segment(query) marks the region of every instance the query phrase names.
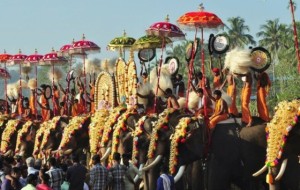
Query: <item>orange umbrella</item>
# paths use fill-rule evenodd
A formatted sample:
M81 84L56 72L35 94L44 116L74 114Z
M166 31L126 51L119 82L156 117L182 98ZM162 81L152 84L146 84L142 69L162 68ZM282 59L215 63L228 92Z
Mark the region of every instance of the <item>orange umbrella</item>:
M200 4L199 9L199 11L193 12L188 12L181 16L177 21L180 27L187 30L191 30L195 31L195 40L194 40L196 43L197 30L200 29L201 31L201 52L202 68L202 72L204 79L205 77L204 64L204 42L203 33L204 29L216 29L221 28L225 25L224 24L220 18L216 15L213 13L204 11L204 9L203 4ZM194 58L195 56L194 47L192 50L192 58L189 65L189 74L188 89L190 89L191 77L193 69ZM187 106L188 104L188 94L187 92L186 105ZM206 80L203 80L203 84L204 82Z

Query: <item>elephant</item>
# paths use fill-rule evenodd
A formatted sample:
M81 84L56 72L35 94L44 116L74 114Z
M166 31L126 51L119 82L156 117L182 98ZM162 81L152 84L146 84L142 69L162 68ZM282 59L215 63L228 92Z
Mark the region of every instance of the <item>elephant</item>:
M52 151L57 149L60 143L65 126L68 124L68 117L57 116L48 121L46 121L40 124L38 129L36 133L34 144L34 149L32 155L37 158L37 157L42 158L40 157L46 156L46 157L50 156Z
M252 175L254 176L259 176L267 171L267 176L266 178L269 185L269 190L277 190L281 189L290 190L298 190L300 187L300 167L298 159L300 152L300 100L294 100L292 101L284 101L279 103L275 108L275 114L272 120L268 124L266 129L267 133L267 147L265 147L265 152L266 158L265 162L261 163L262 168Z
M16 119L12 119L7 122L4 130L1 136L1 146L0 150L3 155L6 156L11 156L14 154L14 150L16 145L18 130L21 129L24 123L24 121Z
M170 108L167 108L158 116L158 120L154 126L153 126L149 148L147 155L148 157L145 167L143 167L144 175L143 173L144 189L147 190L152 190L156 189L156 181L159 176L159 169L158 165L164 159L166 163L169 158L169 151L170 143L169 138L173 133L176 126L180 118L181 112L182 111ZM182 189L181 183L177 183L177 189Z

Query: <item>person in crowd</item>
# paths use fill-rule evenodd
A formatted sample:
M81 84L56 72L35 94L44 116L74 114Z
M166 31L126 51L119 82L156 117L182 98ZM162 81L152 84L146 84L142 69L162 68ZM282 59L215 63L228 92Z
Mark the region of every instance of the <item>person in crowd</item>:
M13 167L10 172L10 175L5 177L2 182L1 189L2 190L21 190L22 186L20 182L19 183L19 179L21 175L21 171L19 167Z
M24 97L20 94L19 93L17 100L17 104L18 116L22 116L24 111L23 100L24 102Z
M27 97L25 97L24 100L24 109L22 117L23 118L26 120L30 120L32 117L31 109L30 109L29 105L29 101Z
M157 186L156 190L175 190L175 184L174 177L168 174L168 166L166 165L162 165L160 168L160 176L157 180Z
M197 88L201 88L206 90L207 92L207 93L211 93L210 84L210 83L207 77L204 78L202 73L203 72L199 71L195 74L194 79L192 83L191 82L192 90L196 91ZM206 94L206 93L205 91L204 94Z
M177 74L175 78L174 87L176 96L179 97L185 97L185 86L182 75L181 74Z
M243 85L243 86L241 94L242 113L242 122L246 123L247 124L246 127L251 127L252 125L252 118L249 106L250 102L251 93L252 83L252 76L250 72L243 76L242 75Z
M198 88L196 91L197 96L199 97L199 101L198 106L195 112L195 115L198 116L204 116L205 114L210 116L211 114L212 116L213 111L212 104L211 100L206 96L205 96L202 88ZM206 109L206 114L205 112Z
M33 174L39 175L38 174L39 170L38 170L34 168L35 160L33 157L28 157L26 160L26 164L28 168L27 171L28 171L28 175Z
M107 171L106 167L102 166L100 162L100 156L97 154L92 157L92 162L93 166L90 171L90 177L89 184L92 190L105 190L107 186L108 176L108 169Z
M83 190L84 182L86 177L87 171L86 167L85 167L79 163L79 159L78 156L74 155L72 155L72 159L73 165L68 168L67 173L67 180L69 183L70 184L69 189L72 190Z
M113 165L109 170L109 181L110 181L112 186L112 190L124 190L125 188L124 180L126 171L126 167L125 166L120 164L121 158L121 157L120 153L116 152L113 155Z
M50 178L48 174L47 174L45 169L43 169L39 171L39 177L40 183L36 186L36 190L55 190L49 186L49 180Z
M180 107L176 97L173 95L172 89L168 88L167 90L166 88L165 94L167 98L167 108L170 108L179 109Z
M56 116L60 114L59 110L60 111L59 101L60 97L60 92L57 86L58 85L53 85L53 89L52 87L53 92L53 96L52 100L53 104L53 108L54 116Z
M213 63L212 57L210 54L210 68L211 72L213 75L213 89L220 89L220 88L222 85L223 76L221 71L218 67L213 67L212 61Z
M90 91L89 97L90 105L90 111L91 113L95 113L95 103L94 99L95 93L95 81L92 82L90 79L90 85L89 83Z
M45 93L46 89L46 85L42 84L44 85L41 85L41 89L39 89L41 92L37 94L40 95L40 101L37 101L38 105L41 107L42 111L41 112L43 113L41 113L43 121L47 121L49 118L49 113L51 109L50 108L48 99L46 97Z
M256 75L254 75L256 80L257 80L257 108L259 116L261 119L267 122L270 121L269 112L266 98L269 93L270 85L271 87L271 82L267 73L265 72L261 72L263 73L259 73Z
M136 166L135 166L131 163L129 161L131 157L131 155L126 153L122 155L123 163L126 168L125 179L124 177L125 190L135 190L135 184L134 179L136 175L141 176L141 174Z
M64 175L63 170L57 167L57 163L56 158L52 157L51 156L48 160L48 162L49 170L45 173L49 175L49 186L54 190L60 190L63 183L63 179Z
M31 114L34 116L36 116L37 112L36 103L36 91L35 89L31 89L31 92L29 100L29 107L31 111Z
M215 107L214 112L212 116L210 116L209 121L209 128L211 131L211 133L214 129L217 123L224 120L228 119L228 107L226 101L222 99L222 92L219 90L215 90L213 94L213 96L210 94L208 94L209 98L215 102Z
M237 116L239 115L236 105L236 85L235 80L233 74L229 73L228 69L224 70L225 73L227 73L226 80L225 79L220 89L224 89L223 88L226 84L227 82L227 93L230 97L232 101L232 102L229 108L228 109L229 114L236 117Z
M17 111L17 99L14 98L16 97L12 97L12 99L8 98L10 97L6 95L6 96L10 103L10 113L12 118L13 116L13 118L17 116L18 112Z
M38 179L38 175L34 174L29 174L27 178L27 185L20 190L36 190L35 186L37 185Z
M78 99L75 99L73 104L72 107L72 116L74 117L78 115L79 115L79 103Z
M19 167L21 171L21 175L19 179L20 183L21 183L22 187L26 186L27 182L28 171L28 167L26 165L22 165L20 166L16 166Z

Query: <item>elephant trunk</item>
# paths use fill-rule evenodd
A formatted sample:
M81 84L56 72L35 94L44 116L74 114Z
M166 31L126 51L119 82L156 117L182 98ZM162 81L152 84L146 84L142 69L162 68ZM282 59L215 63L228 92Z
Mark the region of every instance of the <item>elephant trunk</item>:
M102 157L101 160L102 162L106 160L110 154L111 152L111 147L107 148L107 149L105 153Z
M179 181L183 175L186 167L186 165L182 165L182 167L181 165L177 173L174 178L175 183Z
M134 179L134 183L137 183L139 178L139 175L136 175ZM140 174L142 170L142 169L144 165L145 164L140 164L139 169Z
M163 156L162 155L158 155L152 163L151 163L147 166L143 168L142 167L142 171L147 171L154 167L156 165L162 160Z

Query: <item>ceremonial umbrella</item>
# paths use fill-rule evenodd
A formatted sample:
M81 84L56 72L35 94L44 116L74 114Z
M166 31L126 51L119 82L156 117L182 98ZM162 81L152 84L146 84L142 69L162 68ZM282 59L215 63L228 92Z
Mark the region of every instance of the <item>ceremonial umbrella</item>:
M154 109L156 110L157 99L156 96L158 92L161 68L163 60L163 55L165 39L167 37L171 38L173 40L177 40L175 39L181 40L185 39L185 35L181 30L180 28L173 24L169 23L169 17L168 14L164 22L157 22L151 25L146 31L147 34L149 35L153 35L162 37L163 41L162 46L162 52L161 57L159 62L158 71L157 85L155 93Z
M28 65L29 66L34 65L35 69L35 79L36 87L38 86L37 73L37 69L39 61L43 58L43 55L39 55L37 49L35 49L35 53L31 55L30 55L25 59L24 63ZM35 106L36 108L37 98L37 93L34 94L35 98ZM37 118L37 111L36 113L36 120Z
M136 39L131 37L128 37L125 31L125 29L122 37L117 37L111 40L107 47L108 47L109 50L115 51L117 49L119 50L120 56L121 58L122 56L122 52L125 60L125 51L126 49L130 49L134 43L135 43Z
M132 49L137 50L143 49L147 49L160 48L165 47L172 44L172 40L170 38L166 37L165 38L158 36L153 36L148 35L138 38L132 46Z
M9 64L12 65L19 64L19 74L20 74L19 78L20 88L19 86L20 90L20 94L22 97L22 78L21 73L22 65L24 62L24 61L27 57L26 55L22 54L21 50L19 48L19 53L15 55L12 56L8 61Z
M68 60L63 57L59 57L57 54L57 52L53 49L52 48L52 52L49 53L44 55L40 61L40 64L43 65L51 65L52 67L52 89L54 85L54 67L55 65L59 66L57 65L62 65L68 62ZM54 113L54 114L55 115L57 113ZM55 111L55 109L53 110ZM54 99L54 96L53 97ZM53 101L54 103L54 100Z
M91 41L85 40L85 36L83 33L83 37L82 40L74 42L72 51L70 52L76 55L82 55L83 59L84 77L84 84L85 86L83 90L84 90L85 96L86 98L86 89L85 89L87 86L86 74L85 67L85 60L88 53L96 53L100 52L100 48L98 45ZM86 111L86 105L85 106L85 113ZM86 104L86 100L85 103Z
M199 11L193 12L188 12L181 16L177 21L180 27L184 28L183 29L195 31L195 37L194 41L196 42L196 38L198 29L202 30L201 31L201 50L202 70L203 78L205 78L204 63L204 40L203 35L204 29L215 29L222 28L224 25L222 21L218 16L213 13L204 11L204 9L203 4L200 4L199 9ZM193 71L193 66L195 54L194 48L192 48L192 58L189 65L189 74L188 89L190 88L192 69ZM188 103L188 94L187 92L187 96L186 107ZM203 87L204 85L204 81L206 80L202 80L203 82Z
M7 71L6 68L6 64L8 60L13 56L11 55L6 53L5 49L3 54L0 54L0 63L4 63L4 70ZM7 77L4 77L5 94L6 106L6 111L8 110L7 99Z

